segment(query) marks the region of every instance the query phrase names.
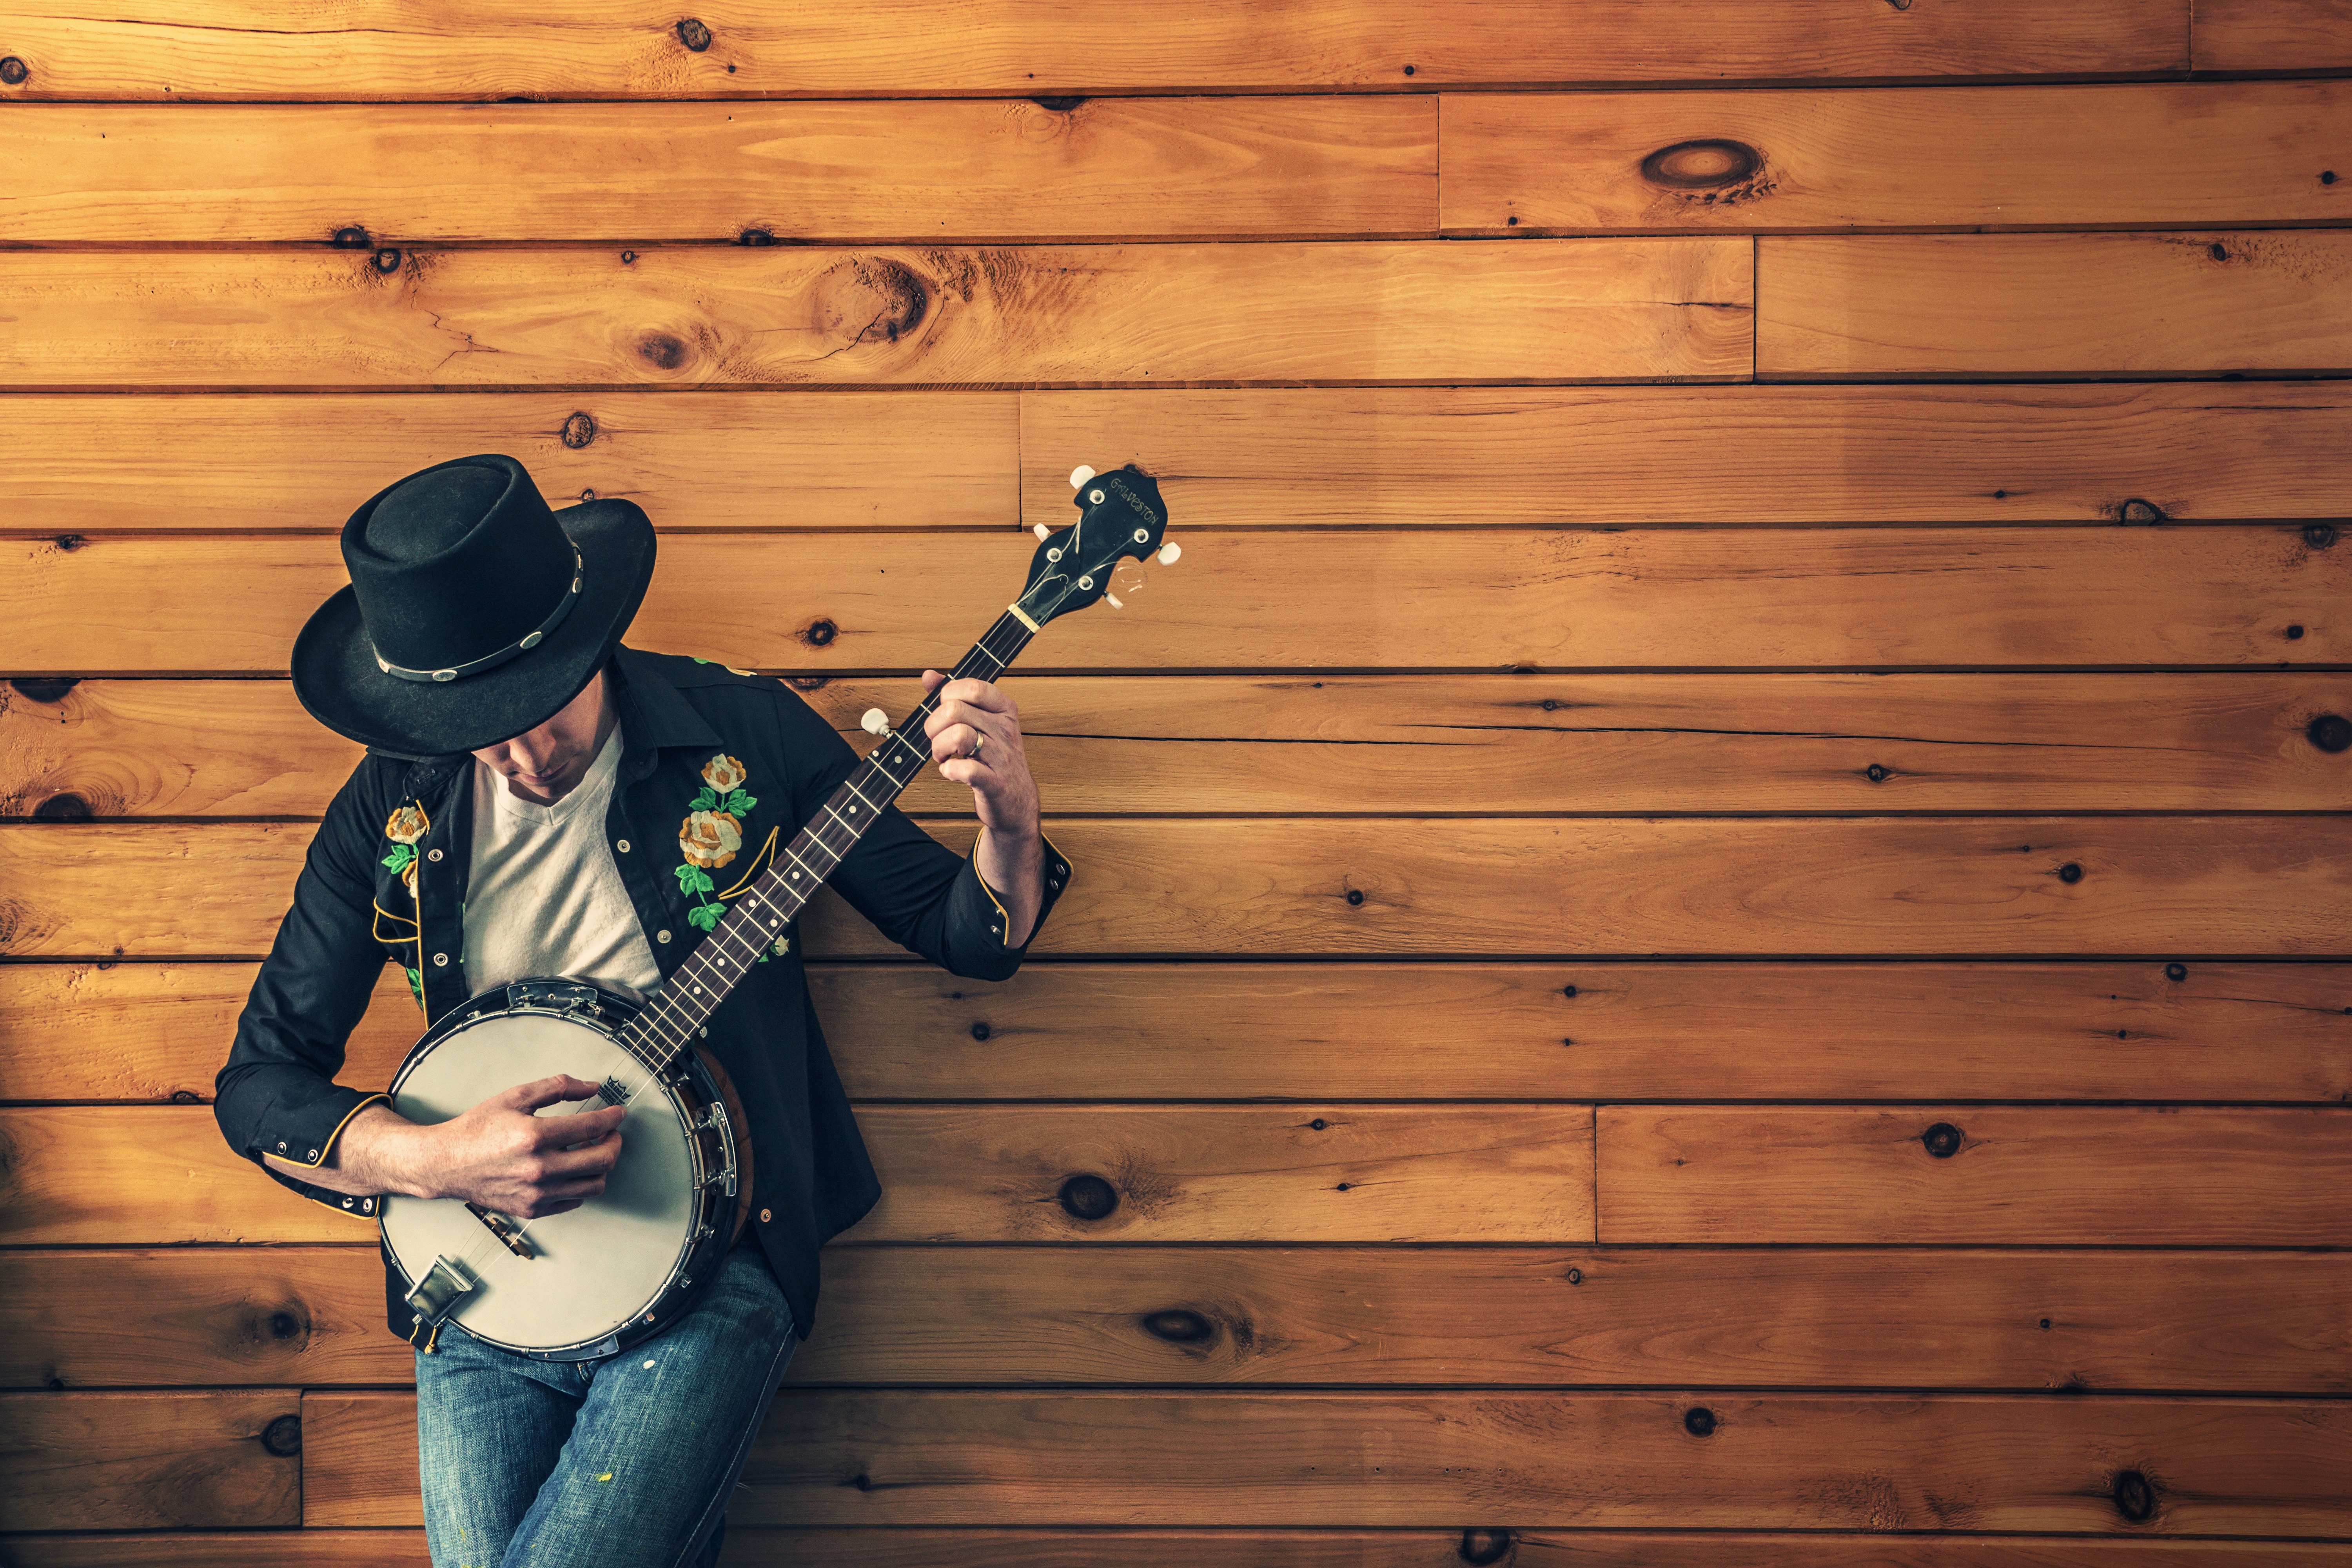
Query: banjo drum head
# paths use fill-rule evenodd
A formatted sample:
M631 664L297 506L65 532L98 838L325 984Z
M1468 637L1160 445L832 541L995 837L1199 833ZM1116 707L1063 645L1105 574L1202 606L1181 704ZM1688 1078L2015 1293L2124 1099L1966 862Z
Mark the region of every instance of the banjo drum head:
M492 1013L453 1031L405 1068L392 1088L394 1110L421 1125L443 1122L520 1083L564 1073L593 1083L616 1082L627 1089L630 1112L621 1122L622 1153L602 1194L571 1211L530 1221L522 1235L533 1257L517 1257L459 1200L389 1197L382 1213L382 1233L412 1286L444 1255L461 1263L478 1284L454 1307L449 1318L478 1338L509 1350L540 1352L593 1346L655 1307L679 1271L695 1232L698 1156L688 1128L692 1114L676 1093L592 1022L555 1012ZM561 1117L604 1106L594 1097L544 1107L541 1117Z

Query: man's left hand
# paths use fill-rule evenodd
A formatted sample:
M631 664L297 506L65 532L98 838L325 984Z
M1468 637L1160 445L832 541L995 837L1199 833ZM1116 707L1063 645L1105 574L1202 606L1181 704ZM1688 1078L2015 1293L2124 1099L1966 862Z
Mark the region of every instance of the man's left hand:
M1004 934L1007 946L1023 945L1042 905L1042 852L1039 795L1025 758L1015 703L991 682L971 678L950 680L940 671L926 669L921 676L926 692L938 690L940 700L924 725L933 758L944 778L971 788L982 831L974 863L988 884L1003 893L1012 929Z

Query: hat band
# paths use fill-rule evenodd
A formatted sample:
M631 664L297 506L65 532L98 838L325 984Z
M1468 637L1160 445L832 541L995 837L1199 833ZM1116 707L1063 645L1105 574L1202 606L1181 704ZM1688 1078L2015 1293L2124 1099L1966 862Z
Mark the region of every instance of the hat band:
M540 626L516 642L480 658L455 666L435 669L420 669L399 667L388 662L370 642L381 671L396 679L417 683L445 683L495 668L538 645L564 621L580 598L584 579L584 563L575 544L575 574L567 592L561 596L554 609Z

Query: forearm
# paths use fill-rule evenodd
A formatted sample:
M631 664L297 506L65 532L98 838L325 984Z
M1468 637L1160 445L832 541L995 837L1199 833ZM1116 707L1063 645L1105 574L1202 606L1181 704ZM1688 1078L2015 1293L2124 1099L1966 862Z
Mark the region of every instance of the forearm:
M975 849L974 865L983 880L1002 897L1010 926L1004 937L1006 947L1022 947L1035 924L1043 900L1043 838L1034 825L1028 834L1003 833L983 826Z
M347 1194L365 1196L390 1194L424 1197L440 1195L431 1189L429 1162L423 1157L425 1130L401 1117L387 1105L380 1102L365 1106L351 1118L322 1161L315 1166L263 1154L272 1169L312 1184Z

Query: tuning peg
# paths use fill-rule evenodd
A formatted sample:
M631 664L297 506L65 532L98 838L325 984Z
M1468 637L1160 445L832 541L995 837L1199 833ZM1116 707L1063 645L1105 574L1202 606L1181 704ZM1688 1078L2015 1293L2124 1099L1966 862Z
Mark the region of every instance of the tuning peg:
M1181 547L1173 542L1164 543L1157 553L1156 559L1163 565L1172 565L1181 558Z
M866 710L861 718L861 726L866 732L878 736L887 733L890 728L890 721L887 714L883 709L877 707Z
M1034 524L1032 531L1036 538L1042 541L1049 537L1052 531L1046 523L1040 521Z
M1074 489L1082 486L1096 475L1096 471L1090 466L1080 465L1072 471L1070 482Z
M1103 596L1105 603L1114 609L1123 609L1123 603L1114 595L1106 591Z

